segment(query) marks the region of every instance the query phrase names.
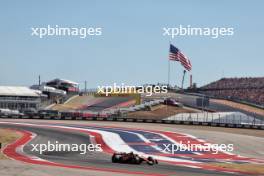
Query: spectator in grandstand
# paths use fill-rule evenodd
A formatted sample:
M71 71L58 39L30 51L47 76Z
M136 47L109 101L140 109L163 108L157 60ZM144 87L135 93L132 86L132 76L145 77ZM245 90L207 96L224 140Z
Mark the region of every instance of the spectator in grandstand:
M211 96L236 100L249 102L255 104L264 105L264 77L259 77L261 78L224 78L204 86L200 88L201 92Z

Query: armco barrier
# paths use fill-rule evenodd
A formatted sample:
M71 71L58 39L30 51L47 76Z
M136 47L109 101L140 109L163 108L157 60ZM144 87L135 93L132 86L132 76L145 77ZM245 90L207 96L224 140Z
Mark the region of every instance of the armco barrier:
M255 129L264 130L264 124L260 125L248 124L236 124L230 123L210 122L188 121L180 120L158 120L154 119L134 118L114 117L95 117L97 116L91 117L53 117L27 116L1 116L0 114L0 118L5 119L11 119L9 118L16 119L35 119L54 120L77 120L96 121L106 121L125 122L129 122L134 123L132 122L141 123L154 123L182 125L189 125L208 126L217 127L236 128Z

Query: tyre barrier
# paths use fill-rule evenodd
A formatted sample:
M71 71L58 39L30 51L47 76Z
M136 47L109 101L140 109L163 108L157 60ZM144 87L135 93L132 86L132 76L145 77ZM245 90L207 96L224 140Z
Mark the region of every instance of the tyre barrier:
M192 121L176 120L160 120L154 119L134 118L114 117L108 116L110 117L100 117L96 116L92 117L81 117L83 116L77 117L73 117L69 116L65 117L51 117L45 116L47 117L35 116L0 116L0 118L5 119L34 119L53 120L76 120L95 121L109 121L120 122L149 123L171 124L180 125L187 125L206 126L218 127L235 128L254 129L264 130L264 123L263 125L245 124L233 124L227 123L207 122Z

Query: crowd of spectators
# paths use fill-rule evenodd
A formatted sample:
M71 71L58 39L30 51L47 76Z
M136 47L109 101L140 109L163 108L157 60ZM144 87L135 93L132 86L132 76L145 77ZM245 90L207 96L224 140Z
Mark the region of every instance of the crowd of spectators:
M244 101L260 105L264 105L264 77L261 77L257 78L224 78L217 81L211 83L200 88L201 92L202 92L210 96L212 96L220 98L231 99L240 101Z

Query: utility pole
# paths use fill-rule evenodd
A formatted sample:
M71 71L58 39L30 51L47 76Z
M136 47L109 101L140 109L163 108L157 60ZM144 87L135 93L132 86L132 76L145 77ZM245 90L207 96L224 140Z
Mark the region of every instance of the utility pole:
M85 79L85 93L87 93L87 81Z
M41 84L41 79L40 74L38 78L39 84L39 88Z

